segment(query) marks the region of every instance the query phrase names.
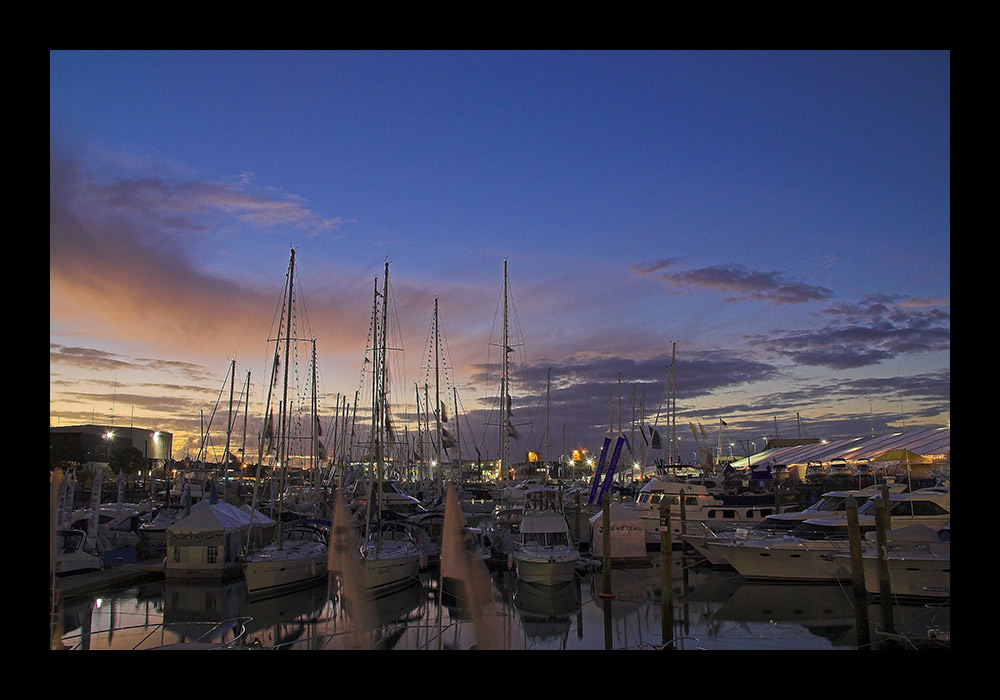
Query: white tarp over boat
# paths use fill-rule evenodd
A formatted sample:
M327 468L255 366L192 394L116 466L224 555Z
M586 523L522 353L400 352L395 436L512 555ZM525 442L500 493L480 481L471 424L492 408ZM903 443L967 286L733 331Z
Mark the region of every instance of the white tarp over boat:
M615 560L635 560L647 558L644 523L635 513L617 501L611 503L609 507L610 535L610 559ZM591 545L593 556L603 557L603 510L589 518L592 536Z
M190 514L182 518L167 528L168 534L199 534L215 531L229 531L248 527L250 523L250 509L244 510L231 504L222 502L213 504L203 500L193 505ZM274 521L258 511L253 516L254 526L263 526L274 525Z
M166 528L167 556L165 560L165 571L167 576L207 577L222 580L242 574L242 568L238 558L240 552L246 544L251 522L250 508L245 510L228 503L211 503L203 500L192 506L189 514ZM262 513L256 512L253 519L254 534L276 527L275 523Z

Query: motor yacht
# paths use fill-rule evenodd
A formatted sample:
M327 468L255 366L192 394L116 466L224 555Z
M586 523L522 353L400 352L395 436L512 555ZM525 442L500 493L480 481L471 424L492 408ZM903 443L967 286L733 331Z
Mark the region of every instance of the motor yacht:
M893 597L908 599L950 599L950 524L938 530L921 525L910 525L886 531L886 562L888 570L890 590ZM867 547L863 554L864 577L866 591L876 596L881 594L878 559L874 532L868 532L866 536Z
M734 539L764 539L788 533L809 519L845 515L848 497L853 496L859 508L880 492L880 486L872 486L861 489L827 491L814 503L799 511L789 511L767 515L764 519L749 527L745 525L696 522L682 538L702 555L712 566L729 566L718 548L729 543ZM890 485L890 492L900 492L905 486L901 484Z
M774 503L753 502L741 497L721 499L709 493L704 484L681 482L653 476L641 489L633 502L623 504L635 512L643 522L646 545L655 547L660 545L660 503L663 498L669 498L672 536L678 538L687 524L700 523L710 525L732 524L746 526L757 523L778 511ZM680 492L684 491L684 500L686 524L681 523Z
M717 553L722 557L745 578L797 581L818 581L849 580L851 576L849 554L847 514L832 518L809 518L788 534L776 537L745 539L735 538L727 543L718 542ZM942 528L950 522L950 491L939 486L905 493L889 493L890 529L907 525L923 525L933 528ZM866 533L875 531L874 510L877 500L872 498L858 510L859 527L866 539L864 544L870 546Z
M554 489L542 487L527 490L525 494L525 508L519 528L519 538L515 541L508 565L513 566L518 580L531 584L551 586L574 581L579 552L570 539L568 525L564 515L554 507L557 493Z
M98 571L104 568L104 562L99 550L108 547L104 534L98 534L97 539L89 538L84 530L78 529L63 529L56 532L54 571L56 575L60 576L91 571ZM101 539L105 540L102 547Z

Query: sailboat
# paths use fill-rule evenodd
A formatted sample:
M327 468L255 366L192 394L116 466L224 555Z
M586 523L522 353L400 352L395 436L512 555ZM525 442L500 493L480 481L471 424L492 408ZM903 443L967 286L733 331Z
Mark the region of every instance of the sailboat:
M388 400L387 381L388 377L387 346L389 263L385 261L383 290L380 295L376 278L373 312L372 375L371 459L370 465L375 473L369 481L370 486L377 486L377 492L368 498L366 537L360 548L361 557L360 566L362 585L370 593L381 594L407 586L418 578L420 569L426 564L421 550L408 534L397 530L398 536L393 536L382 528L384 478L386 467L386 444L391 438L391 421Z
M492 517L481 524L483 534L489 540L493 558L502 561L509 559L516 541L520 539L519 531L524 511L525 486L530 488L534 485L512 485L515 472L511 459L509 442L511 437L517 438L518 434L513 422L512 399L510 388L510 353L514 352L510 338L509 307L511 297L508 280L507 262L505 259L502 299L502 339L500 354L500 386L499 409L500 419L497 424L499 441L499 464L500 504L495 507Z
M276 538L272 543L246 556L244 564L244 575L249 596L255 598L284 592L311 584L327 576L328 531L314 522L300 521L286 527L279 514ZM289 434L288 403L288 372L291 347L294 343L292 323L293 314L295 253L292 249L285 288L286 311L284 338L277 338L265 414L270 417L271 390L276 383L276 375L279 369L279 355L283 340L284 362L284 377L281 402L279 409L278 462L283 483L287 472ZM315 426L315 345L313 341L312 425ZM257 493L255 486L253 508L255 512ZM264 434L261 438L263 452Z

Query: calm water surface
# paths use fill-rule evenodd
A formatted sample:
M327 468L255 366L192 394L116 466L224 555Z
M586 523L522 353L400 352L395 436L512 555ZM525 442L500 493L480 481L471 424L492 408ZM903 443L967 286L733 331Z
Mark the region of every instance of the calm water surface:
M337 590L324 583L302 591L258 601L249 601L243 580L224 585L166 581L69 603L62 610L63 647L76 650L131 650L192 641L221 641L243 646L306 650L352 648L352 619ZM736 572L685 565L675 555L673 575L673 636L676 648L715 650L857 650L854 608L849 585L780 585L745 582ZM493 601L489 608L490 648L517 650L659 649L663 643L661 579L658 554L652 555L653 566L611 570L612 599L602 599L603 575L599 570L579 576L575 583L552 590L519 585L512 570L491 570ZM440 605L437 572L425 571L410 586L375 600L368 612L373 624L362 643L368 648L410 650L469 649L477 644L476 627L463 613L447 586ZM930 629L950 634L950 607L917 604L893 607L896 633L926 641ZM869 617L873 631L881 617L880 606L869 602Z

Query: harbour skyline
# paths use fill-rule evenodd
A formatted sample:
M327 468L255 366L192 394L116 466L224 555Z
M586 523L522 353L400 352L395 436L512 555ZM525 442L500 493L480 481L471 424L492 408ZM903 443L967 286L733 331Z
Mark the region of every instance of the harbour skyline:
M525 426L512 454L542 447L547 415L551 460L570 447L597 448L609 422L629 430L634 405L662 426L664 389L675 342L679 457L690 462L695 448L688 422L703 425L709 442L737 455L763 436L833 438L950 425L950 53L938 51L497 51L265 52L221 51L52 51L50 55L50 426L97 422L166 430L174 434L174 457L196 456L203 417L216 406L233 358L237 361L236 390L251 372L250 415L259 420L269 364L268 345L291 251L321 374L320 414L329 421L338 396L354 398L365 355L374 283L387 259L404 359L400 416L413 412L412 387L426 381L429 329L437 299L452 381L474 433L462 435L497 457L481 414L498 390L488 369L506 260L518 328L519 384L514 406Z

